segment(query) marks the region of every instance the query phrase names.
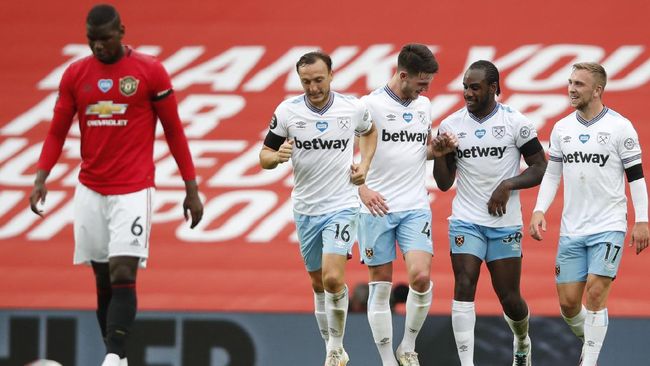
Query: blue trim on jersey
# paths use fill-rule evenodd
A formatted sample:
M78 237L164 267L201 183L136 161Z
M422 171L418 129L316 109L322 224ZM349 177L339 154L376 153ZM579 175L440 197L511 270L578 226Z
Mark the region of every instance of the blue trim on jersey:
M384 88L384 91L393 99L400 104L405 107L409 106L412 101L411 99L403 100L400 98L386 85Z
M328 103L320 109L316 107L311 104L305 94L303 97L304 101L306 105L311 111L316 113L322 115L327 112L328 109L333 105L335 94L331 92L330 91Z
M496 114L498 110L500 107L500 103L497 102L494 109L487 115L485 117L481 118L479 118L474 115L470 112L468 111L469 116L474 120L479 123L481 123L481 124L489 119Z
M576 113L576 117L579 122L585 126L588 127L592 125L601 119L608 113L609 109L605 106L602 111L596 116L592 119L591 120L587 120L580 116L580 115L577 110Z
M558 162L562 163L563 161L564 160L560 157L556 157L551 155L549 155L549 160L551 161Z
M622 163L625 164L627 164L635 160L637 160L641 159L642 155L640 154L638 154L624 159L622 159Z

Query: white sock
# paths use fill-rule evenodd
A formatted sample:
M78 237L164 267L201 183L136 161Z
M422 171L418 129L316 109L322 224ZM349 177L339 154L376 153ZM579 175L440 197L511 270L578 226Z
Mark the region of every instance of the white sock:
M392 340L393 334L391 310L389 301L392 283L388 282L369 282L369 294L367 310L367 314L370 327L372 331L374 341L376 345L382 361L383 366L398 366L392 348Z
M120 365L118 366L128 366L128 362L127 358L122 358L120 361Z
M407 298L404 336L399 347L401 352L414 352L416 339L428 314L432 299L432 281L427 291L420 293L409 287L409 292Z
M585 319L587 314L587 310L583 304L579 313L573 317L569 318L562 314L563 319L569 326L572 332L584 343L585 336L584 335L584 329Z
M474 366L473 362L474 346L474 330L476 318L474 302L464 302L453 300L452 307L452 324L454 335L456 342L458 355L462 366Z
M530 339L528 335L529 325L529 312L524 319L517 321L511 319L504 313L504 318L512 331L514 336L514 340L515 352L527 353L530 346Z
M103 360L102 366L120 366L120 357L116 354L112 353L108 353L105 357L104 362Z
M326 347L329 337L327 318L325 307L325 294L322 292L314 292L314 297L315 315L318 326L321 336L325 343Z
M344 347L343 346L343 339L348 308L348 289L346 285L344 289L337 293L330 293L325 290L325 307L329 332L329 338L327 346L328 351Z
M584 338L585 336L583 366L595 366L600 353L600 351L606 335L608 324L608 313L606 308L598 311L587 311L584 327Z

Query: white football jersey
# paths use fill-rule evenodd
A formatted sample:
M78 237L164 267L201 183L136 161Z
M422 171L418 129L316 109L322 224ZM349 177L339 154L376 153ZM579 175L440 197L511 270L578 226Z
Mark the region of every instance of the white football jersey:
M306 215L319 215L346 208L359 206L357 188L350 181L351 172L350 167L353 163L355 131L360 134L364 134L371 129L372 125L370 114L360 100L354 97L331 92L328 104L321 109L316 108L309 103L304 94L284 101L276 108L269 130L276 135L294 140L291 160L293 165L294 183L292 194L294 210L298 213Z
M520 174L521 147L538 136L532 123L521 113L504 104L497 103L495 109L488 115L480 119L470 113L465 107L447 117L440 125L439 132L452 132L457 136L459 143L456 153L457 177L457 192L452 205L452 214L450 218L490 227L501 227L522 225L522 218L519 191L511 191L506 207L506 214L500 217L489 215L487 204L493 192L502 181Z
M386 200L390 212L396 212L417 209L429 209L428 193L425 184L426 174L427 140L431 129L430 106L430 100L423 96L413 100L402 100L391 90L386 85L361 98L369 110L377 129L378 136L377 147L365 184L371 189L380 193ZM361 211L369 214L368 209L362 204Z
M564 203L561 227L561 235L571 236L586 235L608 231L627 231L627 204L625 190L625 169L641 163L641 150L637 134L631 122L606 106L601 113L589 121L584 120L576 111L556 123L551 134L549 154L549 161L561 162L564 186Z

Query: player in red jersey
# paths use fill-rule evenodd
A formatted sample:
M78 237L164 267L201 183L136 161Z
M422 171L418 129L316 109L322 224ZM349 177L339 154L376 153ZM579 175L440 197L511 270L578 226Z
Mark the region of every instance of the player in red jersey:
M160 62L150 56L139 53L122 44L125 29L115 8L109 5L96 5L89 11L86 21L88 42L93 54L70 65L62 77L52 122L41 152L34 187L30 197L31 210L42 217L43 211L37 206L45 201L47 190L45 184L46 178L58 159L75 113L78 117L81 136L81 167L78 185L75 192L74 227L75 245L74 264L91 264L96 278L97 296L97 317L108 351L102 366L126 365L125 343L135 317L137 306L135 287L137 268L146 264L151 217L151 201L154 188L153 148L157 119L161 121L169 148L177 163L186 187L186 195L183 205L186 220L191 215L191 228L195 227L202 218L203 207L199 197L194 168L188 145L177 110L177 104L169 76Z

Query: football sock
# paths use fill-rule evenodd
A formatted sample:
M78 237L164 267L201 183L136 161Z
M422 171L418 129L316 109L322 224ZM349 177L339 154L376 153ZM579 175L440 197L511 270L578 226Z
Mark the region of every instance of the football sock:
M504 313L504 318L512 331L514 335L514 344L516 352L520 352L527 353L530 346L530 338L528 337L529 321L529 312L524 319L517 321L511 319Z
M474 330L476 318L474 302L465 302L453 300L452 307L452 326L456 342L458 355L462 366L474 366L473 362L474 346Z
M126 281L112 284L112 297L108 308L107 321L107 352L116 354L121 358L126 357L125 343L135 318L137 306L137 299L136 295L135 282L131 281Z
M329 338L327 318L325 307L325 294L322 292L314 292L314 296L315 314L316 319L321 336L325 342L326 347Z
M402 352L414 352L416 339L423 324L426 319L432 300L432 281L429 287L425 292L417 292L410 286L406 304L406 311L404 335L399 347Z
M344 289L337 293L332 293L325 291L325 306L329 331L329 338L327 348L328 351L344 347L343 346L343 339L347 315L348 306L349 302L348 297L348 289L346 285Z
M390 305L390 295L392 282L369 282L369 293L367 309L367 314L370 327L372 331L374 341L376 345L382 361L383 366L397 366L396 358L393 354L392 343L393 330L392 325L392 319Z
M562 314L563 319L569 326L572 332L584 343L585 338L584 334L584 330L585 320L587 314L587 310L583 304L579 313L573 317L569 318Z
M595 366L603 343L605 338L608 326L608 313L606 308L598 311L587 311L584 327L584 336L585 340L584 347L584 353L583 366Z

